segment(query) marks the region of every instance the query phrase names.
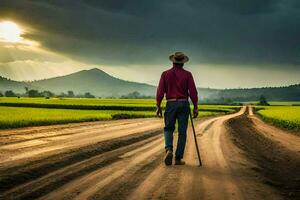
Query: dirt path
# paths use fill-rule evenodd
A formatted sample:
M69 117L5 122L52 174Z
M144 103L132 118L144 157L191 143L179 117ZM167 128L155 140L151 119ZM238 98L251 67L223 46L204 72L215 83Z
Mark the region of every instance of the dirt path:
M149 119L127 120L109 122L87 123L39 128L13 130L0 132L1 141L0 151L1 155L0 168L0 199L57 199L210 199L284 199L285 197L280 190L272 185L266 183L268 177L262 169L261 155L252 154L248 149L252 146L244 141L249 137L240 137L240 133L244 133L244 127L237 124L241 121L243 125L255 115L247 116L247 110L244 106L238 113L208 119L198 120L195 124L203 163L203 167L199 167L191 130L189 129L187 145L185 156L186 166L166 166L161 162L164 156L162 130L162 119ZM284 145L288 145L289 137L281 147L288 150L284 154L280 154L278 159L287 155L292 156L297 160L298 154ZM268 134L268 130L256 130L255 135ZM257 126L253 123L245 127L253 128ZM297 162L289 162L293 167L297 167ZM273 140L269 143L277 145L279 141ZM299 146L297 139L293 144ZM255 145L263 145L259 143Z
M270 125L265 123L255 115L243 115L236 118L232 118L228 122L229 131L234 140L236 145L240 147L245 153L248 159L254 161L256 165L253 169L259 172L263 177L262 181L276 189L287 199L300 199L300 137L296 135ZM249 113L251 113L251 106L249 109Z
M185 157L187 164L186 166L176 166L168 167L160 166L139 186L137 190L133 192L129 199L208 199L266 199L267 196L271 199L280 199L280 197L269 187L257 182L254 174L250 169L253 165L244 158L241 151L233 145L226 132L226 128L223 123L231 118L239 116L246 112L244 107L240 112L231 115L215 118L198 124L196 130L197 130L203 164L203 167L199 167L191 133L189 139Z
M14 131L4 131L0 132L0 136L2 145L0 147L0 166L3 167L3 166L7 167L12 161L23 160L29 161L28 159L32 160L37 157L53 155L63 151L90 145L103 141L128 135L161 129L163 125L161 121L157 119L146 119L148 120L139 119L137 120L124 120L102 123L104 122L78 125L60 126L52 126L44 128L27 128Z
M295 153L300 152L300 137L296 135L292 134L287 134L287 132L281 129L270 125L265 123L259 118L256 116L251 116L250 118L253 125L258 131L260 133L265 137L277 143L287 149L294 152Z

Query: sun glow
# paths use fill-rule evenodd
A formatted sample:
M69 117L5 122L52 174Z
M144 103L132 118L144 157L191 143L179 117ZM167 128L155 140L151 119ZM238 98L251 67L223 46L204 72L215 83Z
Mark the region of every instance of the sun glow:
M15 23L10 21L2 21L4 22L0 22L0 40L4 41L5 42L13 43L17 43L22 41L22 36L21 38L22 33L22 29Z
M23 27L20 26L16 23L12 21L0 21L0 45L2 45L4 47L10 48L14 47L21 48L35 48L40 46L39 42L32 40L27 39L23 37L22 36L29 31L28 30L26 27L26 31Z

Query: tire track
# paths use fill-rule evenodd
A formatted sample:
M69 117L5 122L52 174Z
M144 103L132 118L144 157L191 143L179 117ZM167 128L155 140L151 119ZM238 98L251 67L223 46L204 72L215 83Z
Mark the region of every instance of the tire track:
M158 121L157 119L153 118L141 118L139 119L126 119L122 120L104 121L90 122L74 123L58 125L41 126L31 127L19 128L11 130L1 130L0 133L0 138L14 136L24 136L28 135L32 137L36 135L47 134L57 134L57 132L61 132L79 130L86 130L90 129L97 128L112 126L124 125L132 123L139 123L143 121Z
M50 152L45 155L28 157L31 159L19 160L15 160L8 162L1 163L0 168L0 194L11 189L16 188L16 186L28 183L28 181L39 179L54 171L54 172L58 171L75 163L76 164L88 159L99 156L105 152L120 148L121 147L136 143L143 140L150 141L161 133L161 129L156 130L152 127L161 126L160 120L153 123L153 119L148 121L144 119L146 122L134 126L134 127L118 130L120 133L117 138L117 134L111 134L111 132L105 132L102 135L111 135L103 140L95 140L95 138L89 138L91 141L85 145L81 145L67 149L59 149L51 154ZM13 192L11 191L4 194L10 194L19 192ZM29 187L29 191L32 191L32 187ZM14 153L18 156L18 151ZM100 133L99 136L98 138L102 138ZM101 134L103 130L99 130ZM90 170L82 170L86 172ZM129 121L134 124L132 120Z
M155 121L151 120L150 121L144 120L145 121L136 124L132 120L130 124L101 128L100 129L96 128L90 129L92 128L87 127L87 131L82 130L83 134L77 134L78 131L75 128L75 135L71 135L66 138L57 137L57 140L50 139L37 141L27 144L28 141L25 142L25 149L24 146L24 142L16 143L18 144L0 145L0 153L0 167L6 167L10 165L13 161L28 159L28 158L32 159L36 156L47 156L55 154L63 150L67 151L75 148L79 148L85 146L102 141L109 140L115 138L147 131L162 128L162 122L158 120Z
M159 138L148 144L140 147L131 151L126 151L122 154L118 156L120 160L106 167L96 170L89 174L73 181L44 197L41 199L58 199L63 195L67 199L71 198L78 199L86 199L94 195L100 190L114 181L114 188L115 186L115 181L121 177L125 175L136 171L142 167L145 163L149 163L148 158L154 155L158 155L162 153L163 146L162 137L160 136ZM141 154L141 151L145 151L145 153ZM76 194L76 196L73 195Z

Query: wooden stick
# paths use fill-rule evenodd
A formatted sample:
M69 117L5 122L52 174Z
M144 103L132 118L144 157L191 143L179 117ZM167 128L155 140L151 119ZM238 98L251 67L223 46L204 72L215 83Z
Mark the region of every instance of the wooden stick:
M190 111L190 118L193 132L194 136L195 143L198 157L199 161L199 166L203 166L202 165L200 154L197 140L194 126L192 117L191 110Z

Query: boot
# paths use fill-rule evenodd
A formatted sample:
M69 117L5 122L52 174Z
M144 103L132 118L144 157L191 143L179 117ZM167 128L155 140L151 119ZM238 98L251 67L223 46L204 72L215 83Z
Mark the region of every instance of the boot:
M175 165L185 165L185 161L184 161L181 159L175 159Z
M170 166L168 165L172 165L173 156L173 152L170 150L168 150L166 154L165 159L164 158L165 165Z

